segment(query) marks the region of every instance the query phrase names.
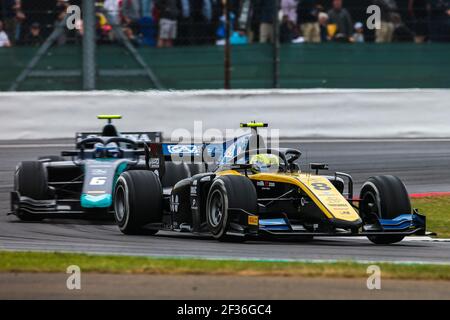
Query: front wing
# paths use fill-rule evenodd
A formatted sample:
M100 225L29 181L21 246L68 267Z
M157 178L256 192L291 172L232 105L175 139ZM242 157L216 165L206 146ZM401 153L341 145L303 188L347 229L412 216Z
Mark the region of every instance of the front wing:
M270 219L256 218L256 216L246 212L240 212L245 214L248 220L247 225L247 230L250 230L249 235L266 235L278 237L309 236L320 236L325 237L330 236L334 237L337 236L369 236L392 235L402 235L406 236L413 235L435 235L434 233L426 232L426 217L415 210L410 214L404 214L392 219L378 219L377 224L365 225L357 230L348 230L336 228L329 231L307 229L302 225L292 224L288 218L274 218Z
M92 217L101 218L103 217L108 218L112 218L113 212L108 209L102 210L88 210L81 207L79 199L67 199L37 200L22 196L18 192L14 191L10 193L11 202L11 212L8 214L16 214L19 210L26 213L44 218L81 218Z

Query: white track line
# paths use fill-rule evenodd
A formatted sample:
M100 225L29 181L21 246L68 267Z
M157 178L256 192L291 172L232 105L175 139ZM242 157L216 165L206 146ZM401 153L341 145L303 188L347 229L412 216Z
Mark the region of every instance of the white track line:
M449 89L420 89L416 88L410 89L335 89L317 88L315 89L242 89L224 90L220 89L216 90L166 90L164 91L152 90L133 92L121 90L95 91L41 91L19 92L0 92L0 98L9 97L36 97L45 96L80 97L115 96L139 96L146 97L150 96L171 97L179 95L186 96L200 96L204 95L225 96L238 95L242 94L249 95L266 95L271 94L275 95L298 94L321 94L336 93L340 94L359 93L432 93L446 92Z
M83 254L105 256L105 255L122 256L134 256L154 258L187 259L210 260L233 261L269 262L292 262L317 263L330 263L351 262L361 264L369 264L386 263L400 265L450 265L450 262L427 261L413 260L398 261L388 260L369 260L347 259L287 259L254 258L233 257L233 256L228 257L218 256L200 256L183 254L175 256L168 254L157 254L135 253L110 252L100 251L90 251L68 250L37 249L19 248L8 248L1 244L0 245L0 250L7 252L39 252L52 253L56 252L60 253Z
M450 242L450 239L444 238L434 238L427 236L407 236L401 241L404 242ZM352 239L359 240L363 240L367 238L365 237L326 237L326 239L333 239L337 240L342 239L348 239L348 240ZM321 238L322 237L316 237L318 238L325 239L325 237Z

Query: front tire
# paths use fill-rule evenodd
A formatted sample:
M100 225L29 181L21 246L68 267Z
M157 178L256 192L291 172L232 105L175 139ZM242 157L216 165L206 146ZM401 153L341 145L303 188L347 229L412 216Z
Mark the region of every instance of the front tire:
M138 170L124 172L119 178L116 185L114 195L114 216L121 232L128 235L147 234L154 235L159 231L155 229L145 229L144 227L150 223L157 223L162 221L163 207L163 196L161 184L156 174L151 171Z
M360 197L361 201L360 206L360 213L363 218L375 215L380 219L393 219L402 214L411 213L411 203L405 186L399 178L391 175L387 175L385 176L377 176L369 178L364 184L361 190ZM387 235L368 236L369 240L376 244L390 244L400 242L405 237L402 235Z
M241 241L245 240L245 235L233 235L227 234L230 230L230 226L232 218L230 209L241 209L253 214L257 214L257 197L256 190L253 184L247 177L241 176L233 176L223 176L216 178L211 187L208 194L206 210L207 225L214 238L220 241Z
M22 161L17 167L14 182L14 190L18 192L21 196L30 198L34 200L44 200L48 199L48 184L47 171L41 162L37 161ZM41 221L43 217L25 212L18 208L16 214L19 219L23 221Z

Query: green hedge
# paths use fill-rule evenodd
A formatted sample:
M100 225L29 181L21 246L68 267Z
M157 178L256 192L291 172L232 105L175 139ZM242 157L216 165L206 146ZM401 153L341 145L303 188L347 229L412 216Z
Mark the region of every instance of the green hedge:
M280 85L285 88L450 88L450 44L428 44L418 45L410 43L406 44L339 44L331 43L316 45L311 44L283 45L280 51ZM140 52L167 89L217 89L223 87L223 47L178 47L169 49L141 48ZM270 88L272 83L272 46L255 44L246 46L237 46L232 48L232 88ZM37 48L17 47L0 49L0 90L7 90L10 84L26 65ZM36 70L66 70L81 69L81 48L76 46L53 47L37 66ZM98 46L98 67L102 69L137 69L137 65L128 52L120 46ZM81 77L62 77L60 78L30 78L19 88L23 90L81 90ZM98 77L98 89L144 90L153 88L151 82L144 77Z

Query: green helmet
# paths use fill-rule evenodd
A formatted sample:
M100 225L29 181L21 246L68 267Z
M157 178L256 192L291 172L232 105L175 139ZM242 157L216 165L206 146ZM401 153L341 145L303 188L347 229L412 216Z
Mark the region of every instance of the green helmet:
M278 170L280 162L280 160L278 156L273 154L258 154L251 156L249 163L253 165L252 170L253 173L268 172L270 169L275 170L273 169Z

